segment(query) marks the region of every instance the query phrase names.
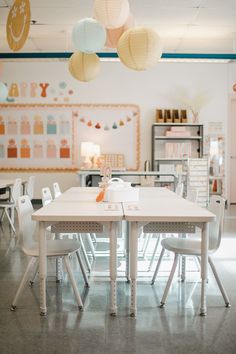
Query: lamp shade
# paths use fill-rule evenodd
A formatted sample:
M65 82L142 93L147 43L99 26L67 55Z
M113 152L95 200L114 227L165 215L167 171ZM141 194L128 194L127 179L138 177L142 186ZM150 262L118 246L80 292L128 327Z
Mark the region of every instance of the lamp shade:
M88 157L92 157L94 154L94 143L92 142L81 142L81 156Z
M120 59L123 64L131 69L136 70L145 70L152 67L157 63L161 56L162 52L160 39L157 33L153 29L144 27L136 27L128 30L122 35L118 42L117 51Z
M85 18L85 19L78 21L73 28L72 33L72 40L76 50L87 53L93 53L100 50L104 47L106 39L106 32L104 27L96 20L92 18Z
M100 70L100 60L99 58L95 53L91 54L84 53L77 51L79 52L76 52L70 57L68 67L69 65L69 70L71 74L75 79L86 82L94 79L98 74Z
M94 5L94 17L102 24L107 28L117 28L123 26L127 19L129 15L129 11L130 9L128 0L95 0Z
M107 36L106 37L106 42L105 46L109 48L116 48L118 44L118 42L122 34L128 29L134 26L134 19L133 15L130 14L127 20L124 25L118 28L107 28L106 31Z
M8 96L8 89L6 85L2 82L0 82L0 102L5 102Z

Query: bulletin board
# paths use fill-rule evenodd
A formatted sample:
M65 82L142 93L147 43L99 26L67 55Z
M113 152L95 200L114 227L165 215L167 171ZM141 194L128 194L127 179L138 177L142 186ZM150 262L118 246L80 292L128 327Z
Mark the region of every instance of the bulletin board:
M102 154L124 154L125 158L125 166L127 170L138 170L140 162L140 111L138 105L128 104L0 104L0 170L44 170L71 171L79 169L81 165L80 147L82 141L91 141L100 145Z

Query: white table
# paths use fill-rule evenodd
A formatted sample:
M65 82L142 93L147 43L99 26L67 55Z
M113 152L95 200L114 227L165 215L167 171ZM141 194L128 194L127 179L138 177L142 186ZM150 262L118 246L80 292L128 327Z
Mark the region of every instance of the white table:
M43 316L47 313L46 298L46 280L47 272L46 249L46 243L45 230L49 225L56 224L58 231L64 232L70 230L70 232L102 232L105 226L108 231L110 239L110 267L111 289L111 314L116 314L117 310L116 293L117 261L117 223L123 219L123 211L121 203L115 204L116 210L106 210L108 203L96 203L95 199L98 192L98 188L85 188L75 187L70 189L57 198L52 202L32 214L32 219L39 222L39 265L40 287L40 311Z
M151 233L189 233L194 232L194 226L198 226L201 230L201 305L200 314L205 316L207 311L206 302L206 288L208 264L209 222L215 220L215 215L205 209L178 196L174 193L164 188L140 188L140 197L138 205L139 209L135 210L130 207L132 203L123 203L125 219L130 223L130 267L131 289L131 299L130 312L131 316L135 316L137 312L136 297L136 293L138 242L138 238L139 228L144 227L144 232Z
M46 277L47 273L45 227L56 223L62 232L69 231L86 232L101 232L101 227L105 226L108 227L110 239L110 267L111 289L111 313L115 315L117 311L116 290L117 262L117 225L123 218L130 223L130 267L131 289L131 301L130 312L132 316L136 316L137 310L136 301L138 240L139 228L144 227L144 232L176 233L193 232L194 225L200 227L202 240L201 267L202 288L201 295L201 314L206 315L206 295L205 290L207 278L208 254L208 222L215 220L215 215L204 209L184 199L179 197L174 193L165 188L150 187L146 188L140 188L140 198L137 209L130 207L136 203L116 203L116 210L107 210L107 203L96 203L95 199L98 192L98 188L74 187L65 192L51 203L32 214L33 219L39 221L39 252L40 296L40 306L41 314L46 314L47 310L46 303Z

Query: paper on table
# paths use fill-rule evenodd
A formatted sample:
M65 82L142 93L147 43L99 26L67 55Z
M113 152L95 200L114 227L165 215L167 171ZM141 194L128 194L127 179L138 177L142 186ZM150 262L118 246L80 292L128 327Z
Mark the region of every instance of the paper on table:
M108 203L110 204L105 204L104 206L104 210L109 211L117 211L118 209L118 204L112 203Z

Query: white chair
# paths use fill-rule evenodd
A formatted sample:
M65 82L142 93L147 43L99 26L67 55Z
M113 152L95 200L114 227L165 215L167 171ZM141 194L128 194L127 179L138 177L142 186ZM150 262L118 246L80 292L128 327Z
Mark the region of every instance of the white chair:
M26 193L30 198L30 200L32 200L34 196L35 179L35 176L30 176L27 183L26 189Z
M182 182L179 182L176 187L175 192L176 194L182 197L183 197L184 185Z
M56 182L53 183L54 198L56 198L61 195L61 190L59 184Z
M53 198L50 190L49 187L45 187L41 189L42 202L43 206L44 206L52 202L53 200ZM85 262L89 272L91 271L91 267L86 251L81 235L82 234L76 234L76 236L79 240L80 242L81 248ZM59 282L60 280L60 276L59 276L61 272L60 269L61 267L58 261L57 264L57 278ZM60 233L58 236L59 239L61 239L66 236L68 236L68 234L66 234ZM86 283L88 284L87 277L84 271L82 270L84 277ZM81 262L83 263L81 259L79 260L80 264ZM49 229L50 231L50 226Z
M3 219L4 215L6 215L10 224L11 227L14 233L16 232L14 224L14 210L16 206L16 201L17 203L18 198L21 194L21 189L22 181L20 178L16 178L18 179L15 179L13 186L11 190L11 197L10 201L4 201L0 202L0 209L3 209L3 212L1 216L1 222Z
M154 284L157 275L165 250L173 251L175 255L173 264L168 280L160 305L162 307L165 305L166 299L171 285L178 261L179 255L187 255L201 257L201 239L187 239L175 238L171 237L162 240L161 245L162 245L162 249L152 280L152 284ZM225 202L223 198L219 196L212 196L210 201L209 210L216 215L216 220L210 223L209 228L209 253L212 254L218 249L220 245L223 228L224 210L225 206ZM230 306L230 302L223 286L220 280L215 267L213 263L212 258L208 255L208 261L212 270L221 293L225 302L225 306L228 307Z
M11 306L11 310L15 310L20 297L26 285L30 275L30 273L34 267L36 262L38 262L39 253L37 240L38 236L38 224L32 220L31 216L34 210L33 209L29 196L26 195L19 197L17 205L18 216L19 226L19 235L20 245L22 250L26 255L31 257L16 293ZM83 304L76 283L71 266L69 256L79 251L80 247L78 242L59 240L54 240L52 241L47 241L47 258L58 257L63 257L68 276L71 282L75 296L79 309L83 309Z
M159 245L161 234L157 234L157 237L154 249L152 256L152 257L149 263L148 270L149 271L151 270L153 263L154 262L157 251ZM175 192L175 193L181 197L183 197L184 185L182 182L179 182L176 187ZM153 235L153 234L149 234L151 235L149 241L149 243L151 239Z
M47 205L48 204L53 201L53 199L50 189L47 187L43 187L41 191L42 201L43 206Z

